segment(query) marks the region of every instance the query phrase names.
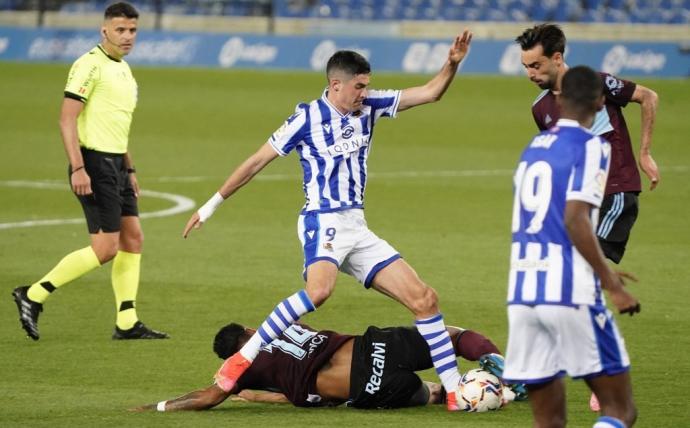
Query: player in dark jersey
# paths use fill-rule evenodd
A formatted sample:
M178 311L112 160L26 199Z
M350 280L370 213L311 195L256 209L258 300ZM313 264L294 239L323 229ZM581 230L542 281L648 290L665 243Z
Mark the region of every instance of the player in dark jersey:
M651 154L651 140L658 102L658 95L648 88L630 81L624 80L607 73L600 73L606 101L603 109L598 112L591 130L596 135L600 135L611 144L612 158L604 199L600 209L597 236L605 256L617 264L623 256L630 233L638 214L638 196L641 191L641 181L622 108L632 101L641 105L641 132L639 156L639 165L650 181L650 191L656 187L660 179L659 170ZM541 24L526 30L515 40L522 48L521 59L530 80L544 90L533 103L532 112L538 128L543 131L555 125L560 116L560 110L557 100L561 90L561 80L568 68L564 58L566 39L562 30L555 24Z
M427 343L414 327L368 328L364 334L358 336L344 335L330 330L316 330L302 324L294 324L262 350L231 391L225 392L216 384L171 400L140 407L134 410L204 410L217 406L233 393L251 401L274 402L288 402L300 407L334 406L344 403L356 408L394 408L444 403L445 392L440 384L422 381L415 372L433 367ZM479 333L454 327L447 327L456 354L470 361L477 361L489 371L497 361L502 371L502 358L497 347L488 339ZM220 330L214 339L214 351L222 360L235 353L256 331L237 324L229 324ZM521 385L516 391L525 391Z

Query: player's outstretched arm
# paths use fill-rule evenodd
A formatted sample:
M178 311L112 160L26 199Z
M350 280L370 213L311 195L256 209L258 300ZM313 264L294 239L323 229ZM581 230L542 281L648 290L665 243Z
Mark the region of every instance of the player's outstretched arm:
M284 394L276 392L261 391L247 390L241 390L237 396L240 400L252 402L269 403L291 403Z
M166 411L189 410L206 410L216 406L224 401L230 396L230 392L226 392L214 384L207 388L200 390L191 392L183 396L170 400L164 401L154 404L150 404L130 409L132 411L145 411L149 410Z
M632 275L623 272L617 273L612 270L606 261L593 230L590 218L591 205L587 202L576 200L570 200L566 202L565 217L565 223L569 238L578 251L591 266L600 279L602 287L607 291L612 302L620 313L627 313L631 315L640 311L640 303L624 289L623 277L630 279L636 279Z
M465 57L468 52L472 38L472 34L469 30L465 30L462 34L457 36L454 40L448 54L448 58L438 74L423 86L408 88L402 91L398 108L399 112L416 106L433 102L440 100L453 80L457 71L459 64Z
M639 164L642 170L650 181L650 190L654 190L660 180L660 174L656 163L651 155L651 143L653 130L658 104L658 96L655 91L638 84L631 98L632 101L640 104L641 108L641 134L639 160Z
M238 166L221 187L217 193L212 196L210 200L195 212L188 221L183 231L183 237L186 238L191 230L200 228L203 224L208 219L224 200L228 198L246 184L268 164L276 158L278 154L269 143L265 143L260 149L248 158L239 166Z

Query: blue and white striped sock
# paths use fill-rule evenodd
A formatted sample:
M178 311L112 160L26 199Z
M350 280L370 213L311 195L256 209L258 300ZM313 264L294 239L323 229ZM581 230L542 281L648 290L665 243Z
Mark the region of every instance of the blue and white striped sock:
M445 326L442 314L440 313L430 318L416 320L415 324L419 332L428 343L433 364L442 383L447 392L454 392L458 385L460 378L454 347Z
M626 428L626 425L620 420L616 418L608 416L600 416L597 420L593 426L593 428Z
M256 332L244 346L239 351L243 357L252 362L263 347L271 342L293 323L302 316L316 309L314 305L305 290L301 290L280 302L269 315Z

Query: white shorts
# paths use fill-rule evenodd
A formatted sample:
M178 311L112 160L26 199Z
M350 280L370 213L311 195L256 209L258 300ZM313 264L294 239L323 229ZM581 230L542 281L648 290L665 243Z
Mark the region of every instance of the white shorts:
M614 375L627 371L630 364L624 341L618 330L611 313L605 307L582 305L575 307L552 305L527 306L523 305L508 305L509 335L505 359L504 380L509 383L539 384L567 375L573 378L588 378L603 375Z
M368 229L363 210L359 209L348 209L348 210L326 213L308 212L299 216L298 223L298 233L304 252L304 275L306 280L306 268L315 262L321 260L327 260L333 262L343 272L352 276L369 288L374 277L378 272L400 257L399 253L384 240L380 238Z

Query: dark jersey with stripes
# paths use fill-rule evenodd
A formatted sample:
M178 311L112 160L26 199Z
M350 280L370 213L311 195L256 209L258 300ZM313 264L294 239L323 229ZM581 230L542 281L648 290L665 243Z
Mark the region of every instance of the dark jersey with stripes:
M237 382L241 389L254 389L281 392L296 406L307 407L329 405L322 401L316 390L316 380L319 370L329 362L335 352L347 341L353 337L326 330L317 331L304 324L294 324L287 329L269 345L262 349L252 364Z
M621 192L641 192L641 181L629 133L622 110L630 100L636 87L634 82L621 79L607 73L600 72L604 84L603 91L606 98L605 108L597 113L591 132L601 136L611 144L611 163L605 193L610 194ZM532 107L532 111L535 122L540 130L544 131L554 126L560 117L560 113L556 97L550 90L545 90L537 98Z

